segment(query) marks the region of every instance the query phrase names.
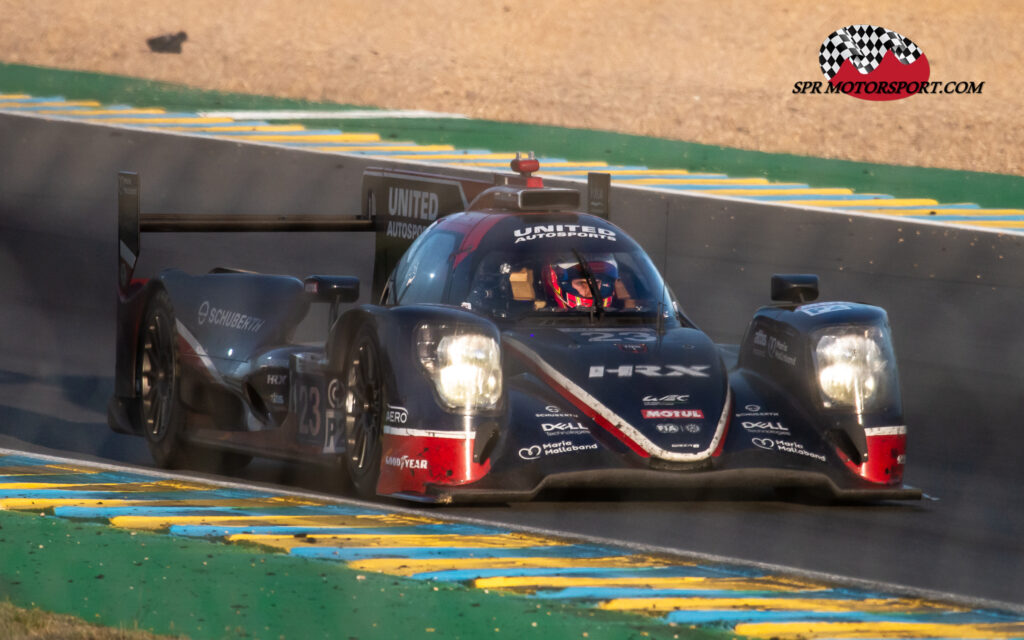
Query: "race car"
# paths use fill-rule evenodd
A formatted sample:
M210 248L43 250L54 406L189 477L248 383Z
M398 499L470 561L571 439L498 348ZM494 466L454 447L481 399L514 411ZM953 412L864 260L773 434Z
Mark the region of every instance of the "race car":
M773 276L770 304L756 310L740 345L717 345L692 322L642 247L608 219L607 175L591 175L587 213L577 189L544 187L535 158L517 156L512 171L488 181L385 168L367 169L363 178L361 215L350 218L140 214L139 178L131 172L119 173L119 298L115 394L109 405L109 423L115 431L145 436L157 465L239 467L256 455L340 467L355 493L437 503L526 500L547 489L600 488L682 489L764 487L815 492L842 499L916 499L921 491L902 485L907 443L897 369L885 310L849 301L816 302L819 280L811 274ZM355 306L360 282L345 275L270 275L223 268L198 276L170 268L147 280L133 278L142 231L244 231L253 229L375 233L374 302ZM328 333L318 344L295 343L290 337L313 303L327 303L330 320Z

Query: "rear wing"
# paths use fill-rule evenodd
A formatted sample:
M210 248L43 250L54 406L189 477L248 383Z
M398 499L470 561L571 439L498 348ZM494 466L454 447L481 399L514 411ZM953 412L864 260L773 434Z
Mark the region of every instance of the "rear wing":
M361 191L362 210L359 215L339 216L295 214L274 215L171 213L142 212L140 177L137 172L124 171L118 172L118 289L123 298L128 295L140 250L142 232L320 232L375 232L375 256L372 299L379 299L387 278L410 245L431 223L444 216L465 211L479 198L478 206L491 206L491 200L504 209L531 211L538 203L581 210L580 194L577 190L544 188L541 178L532 175L540 166L532 154L527 158L516 157L510 165L519 175L495 174L491 181L397 169L369 168L364 172ZM609 218L610 175L601 173L589 173L586 208L593 215Z
M141 211L140 177L137 172L121 171L118 175L118 287L122 296L127 295L141 248L141 232L304 232L327 231L370 232L375 230L374 221L366 216L329 216L297 214L281 215L254 215L248 214L226 215L187 213L150 213Z

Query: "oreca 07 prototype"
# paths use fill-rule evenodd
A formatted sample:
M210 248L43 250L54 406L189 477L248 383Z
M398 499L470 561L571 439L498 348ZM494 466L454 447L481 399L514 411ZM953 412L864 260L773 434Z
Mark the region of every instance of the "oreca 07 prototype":
M140 214L138 175L119 174L119 296L116 387L108 412L112 429L144 436L158 465L238 467L257 455L341 467L357 494L433 502L522 500L549 488L692 488L767 487L810 490L845 499L908 499L922 494L903 485L906 436L897 371L886 314L881 308L849 302L819 302L816 276L779 274L771 279L771 305L756 310L739 349L716 346L689 318L641 246L605 217L582 211L577 190L544 187L533 158L516 158L513 175L497 175L493 182L376 168L364 174L361 215L353 218ZM304 278L220 269L198 276L170 268L147 280L132 278L140 247L140 231L368 231L375 234L374 298L370 304L355 305L360 283L347 275L311 275ZM314 303L327 303L330 326L319 345L292 343L292 332ZM592 201L606 210L606 202L592 189Z

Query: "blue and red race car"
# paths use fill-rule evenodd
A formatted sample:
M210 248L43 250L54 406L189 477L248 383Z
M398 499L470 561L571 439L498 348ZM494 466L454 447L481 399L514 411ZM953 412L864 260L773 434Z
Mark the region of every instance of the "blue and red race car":
M689 318L642 248L606 218L581 211L578 190L544 187L532 157L512 162L519 175L498 175L493 182L376 168L363 175L363 215L351 219L140 214L138 175L119 175L120 293L116 387L108 415L115 431L145 435L158 465L238 467L255 455L342 466L357 494L440 502L527 500L550 488L637 488L766 487L809 490L844 499L913 499L922 494L902 484L906 438L897 371L886 314L881 308L848 302L819 302L816 276L783 274L772 278L772 305L757 310L739 347L715 345ZM312 275L304 279L222 269L201 276L170 269L149 280L133 279L141 230L358 230L375 232L374 303L354 306L360 283L350 276ZM290 335L315 302L329 306L330 328L321 345L291 343Z

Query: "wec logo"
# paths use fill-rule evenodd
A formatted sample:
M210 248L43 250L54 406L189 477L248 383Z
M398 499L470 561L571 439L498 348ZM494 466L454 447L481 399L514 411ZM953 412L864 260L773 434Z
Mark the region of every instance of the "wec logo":
M642 400L644 404L683 404L689 401L689 394L669 394L664 396L645 395Z
M628 378L635 374L650 377L676 377L689 376L703 378L710 377L705 371L710 365L696 365L692 366L676 365L622 365L615 367L606 367L598 365L590 366L588 378L602 378L606 375Z

